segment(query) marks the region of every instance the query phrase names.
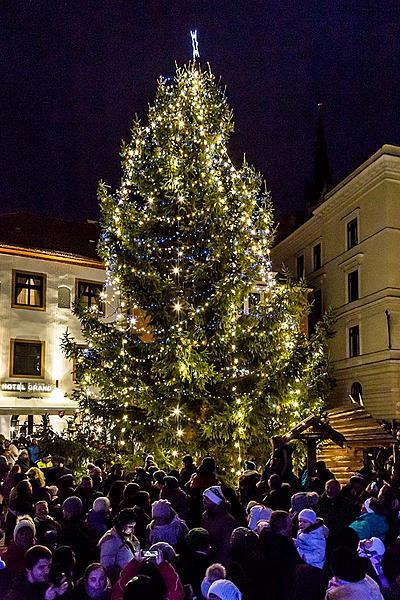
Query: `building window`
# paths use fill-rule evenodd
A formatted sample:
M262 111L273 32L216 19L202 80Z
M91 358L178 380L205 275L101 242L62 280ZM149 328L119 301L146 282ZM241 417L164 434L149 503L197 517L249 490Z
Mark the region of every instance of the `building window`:
M261 301L261 293L255 292L250 292L248 296L248 300L249 310L254 309Z
M310 306L310 312L308 316L308 330L310 334L314 332L316 325L321 318L323 313L322 298L322 289L315 289L309 294L308 299Z
M352 383L350 395L353 400L358 403L362 405L363 404L362 395L362 385L357 381Z
M359 325L355 325L357 326L350 327L349 330L349 357L355 357L360 355L360 344L359 329Z
M43 377L44 369L44 342L31 341L27 340L19 340L11 339L11 363L10 376L17 377L35 377L39 378Z
M71 305L71 291L69 287L65 286L59 286L58 289L58 308L62 308L69 309Z
M12 306L15 307L43 310L45 309L45 286L46 280L45 275L40 274L16 271L13 271L13 291Z
M356 270L351 272L347 274L348 282L348 302L352 302L358 299L359 297L359 275L358 270Z
M101 294L103 290L103 284L101 283L78 280L77 283L77 295L79 303L82 307L89 308L93 306L97 305L100 311L104 312L104 305L101 299Z
M317 270L321 268L321 243L319 243L313 247L313 270Z
M355 218L348 222L347 225L347 248L350 249L357 245L358 243L358 220L359 219Z
M297 256L296 263L296 276L298 281L304 278L305 272L305 261L303 253L302 255Z

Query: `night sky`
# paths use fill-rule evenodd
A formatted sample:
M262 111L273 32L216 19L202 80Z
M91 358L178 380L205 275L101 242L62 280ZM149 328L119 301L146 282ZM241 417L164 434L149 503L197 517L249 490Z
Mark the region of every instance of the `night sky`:
M158 76L173 76L175 61L181 65L191 57L190 29L197 28L202 62L209 62L215 75L221 78L234 113L235 127L230 153L236 163L245 154L266 179L277 212L302 209L304 201L304 188L313 171L313 150L318 102L322 102L324 122L333 181L338 182L385 143L400 145L400 0L321 1L257 0L158 0L1 0L0 11L0 211L28 210L69 219L97 218L96 184L101 178L115 187L120 175L118 153L122 138L128 140L134 115L145 117L147 104L153 100Z

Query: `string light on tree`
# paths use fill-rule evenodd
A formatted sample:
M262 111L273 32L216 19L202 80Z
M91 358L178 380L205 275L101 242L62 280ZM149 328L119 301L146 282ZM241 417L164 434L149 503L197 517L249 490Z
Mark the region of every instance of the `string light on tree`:
M261 178L245 159L241 165L232 164L228 151L228 142L233 129L232 112L210 69L202 70L196 61L178 69L173 78L161 78L146 120L134 122L131 141L122 148L122 184L114 193L102 182L99 187L102 216L102 230L99 251L106 267L107 284L102 299L106 312L74 308L90 350L85 354L69 334L64 337L64 352L77 363L77 385L74 394L110 443L122 440L127 453L134 448L155 454L160 465L177 451L215 455L220 466L235 474L246 457L265 461L271 438L289 426L296 414L301 418L320 411L331 384L325 352L327 324L324 320L310 339L301 329L307 309L306 290L300 285L275 280L269 254L274 228L271 201ZM196 32L191 32L194 58L199 58Z

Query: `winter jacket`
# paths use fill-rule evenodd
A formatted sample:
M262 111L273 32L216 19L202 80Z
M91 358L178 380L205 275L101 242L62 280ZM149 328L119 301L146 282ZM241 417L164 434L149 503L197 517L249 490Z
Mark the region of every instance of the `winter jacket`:
M209 509L203 512L201 526L209 532L210 536L210 542L213 553L213 557L216 562L226 563L229 556L230 540L232 532L238 525L236 520L227 510L223 505L212 510Z
M94 509L90 509L86 520L87 524L90 528L94 535L97 539L97 541L104 535L109 528L108 521L109 523L109 516L108 512L104 511L95 511Z
M134 553L133 546L121 537L113 527L104 534L98 543L98 547L100 550L100 562L107 572L107 575L110 577L111 581L115 581L118 577L122 569L133 559Z
M158 572L164 581L166 589L166 594L164 600L183 600L184 596L184 590L180 579L173 566L169 562L165 561L156 566ZM139 574L140 574L142 565L140 561L133 559L122 571L119 579L113 587L111 600L122 600L123 596L123 591L128 581Z
M329 533L328 529L324 526L322 519L317 519L316 523L308 527L302 531L299 530L297 537L294 541L296 547L301 558L308 564L322 569L325 563L326 543L326 538Z
M171 521L171 522L165 525L155 525L153 520L147 527L147 534L146 547L149 547L155 543L160 542L166 542L175 548L182 542L184 537L189 531L185 522L176 515L175 515Z
M345 582L337 587L329 587L325 596L325 600L384 600L379 588L378 584L367 575L365 578L357 582Z
M360 540L369 539L372 537L377 537L384 541L389 528L385 516L372 512L362 513L353 523L348 526L355 530Z

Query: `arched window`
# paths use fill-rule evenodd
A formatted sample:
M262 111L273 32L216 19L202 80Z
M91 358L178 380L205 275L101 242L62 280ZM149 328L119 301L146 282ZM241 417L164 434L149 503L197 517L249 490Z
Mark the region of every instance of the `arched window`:
M351 388L350 394L353 400L358 403L362 405L362 385L357 381L352 383Z

